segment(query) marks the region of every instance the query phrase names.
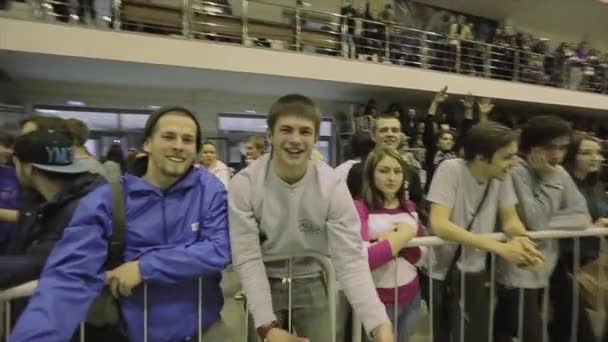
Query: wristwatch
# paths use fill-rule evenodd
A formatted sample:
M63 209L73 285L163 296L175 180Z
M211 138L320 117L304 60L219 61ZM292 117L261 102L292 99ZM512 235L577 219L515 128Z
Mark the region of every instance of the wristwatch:
M267 341L266 337L271 329L276 328L280 328L280 324L275 320L261 326L256 329L256 331L259 337L265 342Z

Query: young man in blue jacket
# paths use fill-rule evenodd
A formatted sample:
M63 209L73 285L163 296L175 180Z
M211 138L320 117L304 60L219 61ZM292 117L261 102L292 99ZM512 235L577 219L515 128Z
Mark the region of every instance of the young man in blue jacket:
M125 199L125 239L124 264L108 272L104 269L112 227L112 198L110 186L104 186L83 199L61 242L57 245L44 270L39 285L26 310L17 323L11 338L14 342L30 341L63 342L69 340L79 323L85 319L89 306L107 283L114 294L119 296L122 316L129 340L133 342L144 340L144 323L147 327L148 341L169 342L189 340L202 333L206 340L228 341L219 316L224 301L220 288L221 272L230 262L230 249L228 231L226 190L216 177L203 170L192 167L200 145L201 131L193 113L183 108L167 108L153 114L148 120L144 134L144 149L148 154L147 169L141 178L130 175L124 177L122 183ZM144 322L144 295L147 291L147 322ZM199 293L202 293L202 318L198 315ZM203 321L200 333L198 324L199 317Z

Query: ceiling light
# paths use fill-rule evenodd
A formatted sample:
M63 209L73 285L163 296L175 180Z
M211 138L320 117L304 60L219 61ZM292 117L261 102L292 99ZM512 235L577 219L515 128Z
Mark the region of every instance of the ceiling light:
M68 100L66 103L71 106L85 106L86 104L85 102L73 100Z
M161 108L161 106L155 105L151 105L147 106L147 108L153 110L157 110Z

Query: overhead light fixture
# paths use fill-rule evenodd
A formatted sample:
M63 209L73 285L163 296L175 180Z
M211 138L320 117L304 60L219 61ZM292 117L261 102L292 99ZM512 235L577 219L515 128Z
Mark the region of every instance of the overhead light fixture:
M157 110L161 108L161 106L155 105L151 105L147 106L147 108L153 110Z
M254 110L245 110L245 113L251 114L255 114L258 113Z
M71 106L85 106L86 104L85 102L81 101L72 100L68 100L66 103Z
M112 21L111 17L107 16L102 16L102 20L107 21L105 22L110 22Z

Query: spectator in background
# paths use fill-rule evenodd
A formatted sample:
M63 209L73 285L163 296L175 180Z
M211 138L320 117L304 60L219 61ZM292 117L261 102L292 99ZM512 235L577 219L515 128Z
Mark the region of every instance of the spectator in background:
M526 227L531 231L548 230L581 230L587 228L591 223L584 197L580 193L572 179L561 166L569 144L572 130L567 122L555 116L538 116L530 120L524 127L521 133L520 142L521 153L524 157L511 172L514 188L518 202L516 207L518 215ZM544 240L539 242L537 247L543 254L545 263L529 270L501 259L497 260L497 302L495 318L495 342L511 342L513 338L518 337L518 331L523 331L523 342L534 342L543 340L543 326L540 301L542 290L549 286L549 280L558 262L559 244L558 240ZM523 308L519 308L520 288L524 291ZM523 327L519 327L518 312L523 311ZM553 295L553 306L560 306L559 299Z
M399 115L400 120L403 132L409 137L415 137L416 135L417 129L419 122L416 117L417 113L415 108L409 108L405 114L400 112Z
M341 179L346 180L351 169L353 165L362 162L373 149L374 147L374 143L368 132L361 132L354 134L351 138L351 159L344 162L335 168L335 172L338 174Z
M406 247L410 240L415 237L424 235L425 230L418 216L415 204L405 199L404 171L407 166L405 162L394 149L387 148L371 152L365 163L364 170L362 199L355 201L361 224L361 236L367 249L368 261L379 297L385 306L388 315L397 332L396 341L407 341L414 332L418 320L421 301L419 281L416 266L421 266L423 247Z
M573 287L573 280L571 275L575 273L574 266L574 247L571 239L562 239L560 243L560 255L558 264L551 277L550 292L552 300L554 304L548 328L551 341L556 342L570 342L573 338L579 341L597 341L586 309L587 304L581 296L578 301L578 313L577 332L573 335L572 328L572 316L575 309L572 299ZM608 227L608 198L605 186L600 180L599 176L604 159L601 146L598 139L591 135L580 133L575 133L571 140L563 163L564 167L569 173L581 194L583 195L592 220L597 227ZM587 265L600 257L600 240L596 237L580 238L580 267ZM608 333L605 332L600 341L608 341Z
M257 136L250 136L246 142L246 161L247 165L254 161L258 159L264 154L265 144L264 138Z
M79 22L82 24L86 24L86 15L89 14L93 24L96 24L97 17L96 13L95 4L95 0L78 0L78 9L77 13L79 18Z
M17 202L19 190L19 184L14 167L12 163L12 159L14 143L14 137L6 131L0 131L0 254L3 253L11 235L14 231L18 216L17 207Z
M401 131L401 125L399 119L390 113L385 113L378 116L374 121L372 129L372 140L374 141L376 149L389 148L397 150L401 141L400 137ZM409 165L405 171L406 191L407 199L412 200L420 209L422 207L424 196L419 175L413 166ZM351 194L354 199L361 199L362 174L363 164L359 163L353 165L348 175L347 180Z
M33 295L27 308L18 321L11 337L11 341L68 341L77 327L85 318L90 305L106 284L119 300L124 327L130 342L144 341L144 296L148 295L147 320L148 341L165 342L196 340L199 332L205 341L230 341L229 333L225 331L220 315L223 304L223 296L220 288L221 272L230 262L226 194L225 188L217 178L199 169L192 167L200 146L201 129L193 113L181 107L163 108L148 117L144 131L144 150L148 153L144 174L125 176L122 181L125 200L125 235L124 264L107 272L104 267L108 254L108 245L112 231L112 191L110 186L102 186L83 199L45 266L38 288ZM201 318L198 303L199 297L203 304ZM199 285L204 289L200 298ZM199 331L199 318L203 320Z
M109 179L103 166L99 161L92 156L86 148L85 144L89 138L89 129L83 121L76 119L66 119L65 124L66 128L73 138L74 142L74 158L89 166L89 171L92 173L100 174L110 181L115 181L115 179Z
M104 161L103 166L108 177L110 179L113 181L118 181L122 175L126 172L126 164L125 159L123 153L122 146L118 143L113 143L109 148Z
M38 130L19 136L15 144L14 160L17 177L22 186L38 193L44 198L43 203L30 215L20 222L7 247L6 255L0 256L0 288L8 288L38 278L49 255L62 236L82 198L105 182L104 178L88 173L88 165L74 159L72 138L65 132Z
M207 141L202 144L200 163L201 167L205 169L217 177L224 185L227 189L230 179L231 175L230 170L222 161L218 160L216 145L209 141Z

